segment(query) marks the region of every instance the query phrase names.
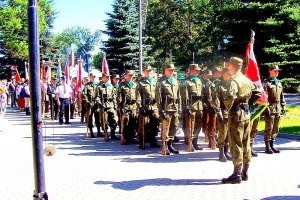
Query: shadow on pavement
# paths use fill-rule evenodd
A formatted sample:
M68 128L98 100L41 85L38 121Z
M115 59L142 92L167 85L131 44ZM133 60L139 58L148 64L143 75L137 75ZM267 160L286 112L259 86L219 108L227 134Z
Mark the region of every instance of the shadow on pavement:
M137 180L123 181L119 182L109 181L97 181L93 183L96 184L102 184L100 185L108 184L112 184L112 188L119 189L129 191L139 189L145 186L176 186L197 185L221 185L221 181L217 179L179 179L161 178L157 178L155 179Z
M282 199L287 200L299 200L300 198L300 196L269 196L271 197L267 197L260 200L284 200Z

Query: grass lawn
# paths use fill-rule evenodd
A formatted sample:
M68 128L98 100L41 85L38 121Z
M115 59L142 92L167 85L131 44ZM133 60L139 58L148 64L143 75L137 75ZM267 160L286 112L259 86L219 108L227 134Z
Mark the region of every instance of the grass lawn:
M286 110L287 110L286 114L281 119L279 127L280 127L280 132L283 133L295 134L300 135L300 106L286 106ZM259 130L264 130L265 126L264 119L260 120L258 127Z

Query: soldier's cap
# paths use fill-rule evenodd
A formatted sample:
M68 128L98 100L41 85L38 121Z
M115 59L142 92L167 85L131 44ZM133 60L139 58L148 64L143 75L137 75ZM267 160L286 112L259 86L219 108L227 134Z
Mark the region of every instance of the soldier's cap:
M199 70L200 71L201 70L199 66L197 65L199 64L190 64L189 67L190 70Z
M219 67L214 67L212 71L213 75L215 72L222 72L222 67L221 67L217 66Z
M190 69L188 67L186 70L185 68L185 73L190 73Z
M64 76L61 77L62 80L66 80L66 77Z
M85 80L89 80L89 78L87 77L82 78Z
M226 68L226 67L222 69L222 74L229 73L229 68Z
M54 77L50 80L55 80L56 81L58 79Z
M148 70L152 70L152 68L149 64L148 66L143 66L143 71Z
M164 67L164 69L175 69L175 68L174 64L165 64Z
M204 74L207 75L213 75L211 70L205 70Z
M109 73L105 72L102 72L102 77L105 76L110 76Z
M230 59L230 63L235 66L238 67L242 67L243 63L243 60L241 58L235 57L231 57Z
M120 78L119 74L114 74L113 77L114 78L120 79Z
M134 75L134 72L131 70L126 70L124 75L129 74Z
M92 77L96 77L96 75L92 73L91 74L90 72L89 77L94 76Z
M271 66L270 65L269 70L282 70L277 66L279 65L273 65L275 66Z

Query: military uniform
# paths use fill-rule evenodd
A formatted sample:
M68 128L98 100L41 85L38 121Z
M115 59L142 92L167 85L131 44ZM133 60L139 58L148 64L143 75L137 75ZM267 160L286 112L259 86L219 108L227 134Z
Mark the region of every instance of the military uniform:
M174 137L179 126L178 112L178 108L180 103L179 84L177 80L173 77L170 77L162 76L157 83L157 86L155 92L155 96L158 108L160 112L160 116L166 119L166 133L165 131L166 136L165 141L167 141L168 146L168 150L172 153L178 154L179 152L173 148L173 143ZM174 65L172 64L168 64L164 66L164 70L169 69L174 70Z
M248 180L248 172L249 164L251 159L250 140L250 115L249 106L248 102L252 95L252 91L256 89L256 87L251 80L242 74L240 70L242 66L242 59L233 56L230 60L230 64L229 69L235 70L235 72L232 76L230 82L226 97L225 96L224 102L226 107L229 111L229 121L230 151L232 155L232 159L234 166L234 171L232 175L227 178L222 179L222 183L240 183L242 179L244 180ZM243 173L241 171L243 165Z
M111 140L116 140L120 139L115 136L115 131L117 126L118 116L117 118L116 107L116 96L114 92L114 87L108 80L106 83L102 82L98 84L95 93L95 100L97 105L102 107L105 111L105 115L106 119L111 131ZM105 75L110 76L104 73L101 75ZM106 124L102 124L102 126L106 126Z
M257 118L253 120L250 124L251 128L250 135L250 141L251 153L252 157L256 157L258 156L256 152L253 149L254 140L256 137L258 133L258 125L260 118L261 117L257 117Z
M140 137L140 148L144 148L141 146L143 145L141 140L142 138L142 134L143 128L144 128L145 136L146 136L145 141L146 141L150 142L150 146L153 147L159 148L159 146L156 142L155 136L159 133L157 133L157 128L159 124L159 117L157 105L155 98L155 90L157 82L151 77L143 77L143 78L139 80L137 87L136 93L137 99L137 106L140 110L139 115L139 124L138 133ZM152 70L151 66L146 66L142 68L145 70ZM142 123L143 118L144 117L145 122L144 127L142 127L143 121Z
M48 85L47 90L47 94L49 97L50 101L51 117L53 119L57 120L58 114L58 106L56 97L55 93L56 89L56 84L51 84L53 83L49 84ZM56 78L52 78L52 80L56 80Z
M95 82L91 82L91 81L84 86L82 94L82 100L87 103L85 103L85 107L86 111L90 111L88 110L91 109L90 115L86 114L88 122L88 127L90 131L90 137L93 138L95 137L92 129L93 127L93 115L94 115L96 127L97 127L97 132L98 136L101 136L100 127L101 123L100 122L99 110L97 104L95 104L95 93L97 85ZM91 74L90 72L90 76L93 76L92 72Z
M285 108L286 104L283 93L283 87L280 81L275 77L274 78L270 77L263 81L263 84L264 90L268 99L268 103L269 103L268 107L265 112L265 125L264 138L266 146L266 153L270 154L275 153L279 153L279 149L278 151L273 145L274 145L275 138L277 137L279 130L279 126L281 115L285 113ZM268 69L272 70L280 70L277 66L273 66Z
M186 130L188 126L192 126L191 127L192 138L192 143L193 149L200 150L202 150L202 148L198 146L197 142L199 134L201 130L202 117L203 103L202 104L203 98L203 86L201 81L197 76L191 75L184 81L184 85L182 86L180 91L182 103L182 112L184 112L186 117L190 117L192 122L191 125L186 125ZM191 64L189 67L190 70L197 70L201 71L197 64Z
M135 82L131 81L120 82L117 94L117 98L118 106L120 110L121 113L125 115L124 124L124 128L125 140L126 140L125 144L129 144L134 143L134 144L139 143L134 140L135 134L137 127L137 117L136 94L136 89L137 85ZM130 70L126 70L124 75L128 74L132 74L133 76L133 72Z

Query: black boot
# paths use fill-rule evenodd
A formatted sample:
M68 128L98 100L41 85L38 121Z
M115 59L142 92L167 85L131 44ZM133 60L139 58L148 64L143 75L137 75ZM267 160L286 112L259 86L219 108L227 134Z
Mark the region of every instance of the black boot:
M251 149L251 153L252 157L258 157L258 155L253 149L253 143L250 144Z
M89 128L90 132L90 138L95 138L95 136L93 132L92 128L93 127Z
M26 108L25 111L26 109L26 115L31 115L30 110L30 108Z
M203 148L199 146L198 147L197 141L198 139L197 138L193 138L192 141L193 148L196 150L203 150Z
M104 134L101 133L100 128L101 127L97 127L97 137L104 137Z
M111 129L111 135L110 133L111 137L111 140L120 140L120 138L115 135L115 129Z
M249 164L243 164L243 168L241 176L242 176L242 179L243 181L247 181L248 179L248 174Z
M227 160L231 161L232 159L232 157L229 152L229 147L228 146L224 146L224 154L227 159Z
M227 159L224 154L224 147L220 147L219 150L220 151L219 156L219 161L222 162L227 162Z
M167 143L168 148L171 153L175 154L179 154L179 151L174 148L173 145L173 140L169 140Z
M213 137L209 136L208 137L209 142L208 140L209 144L208 142L208 148L211 148L212 146L212 138Z
M235 166L234 166L234 171L232 175L227 178L223 178L222 181L223 184L232 183L230 184L240 183L242 182L241 175L241 170L242 166L237 167Z
M269 143L271 148L274 153L280 153L280 151L274 147L274 141L270 140Z
M265 141L265 153L269 154L273 154L273 152L270 146L270 145L269 141Z
M180 141L179 137L178 136L174 136L174 138L173 142L175 142L175 143Z

